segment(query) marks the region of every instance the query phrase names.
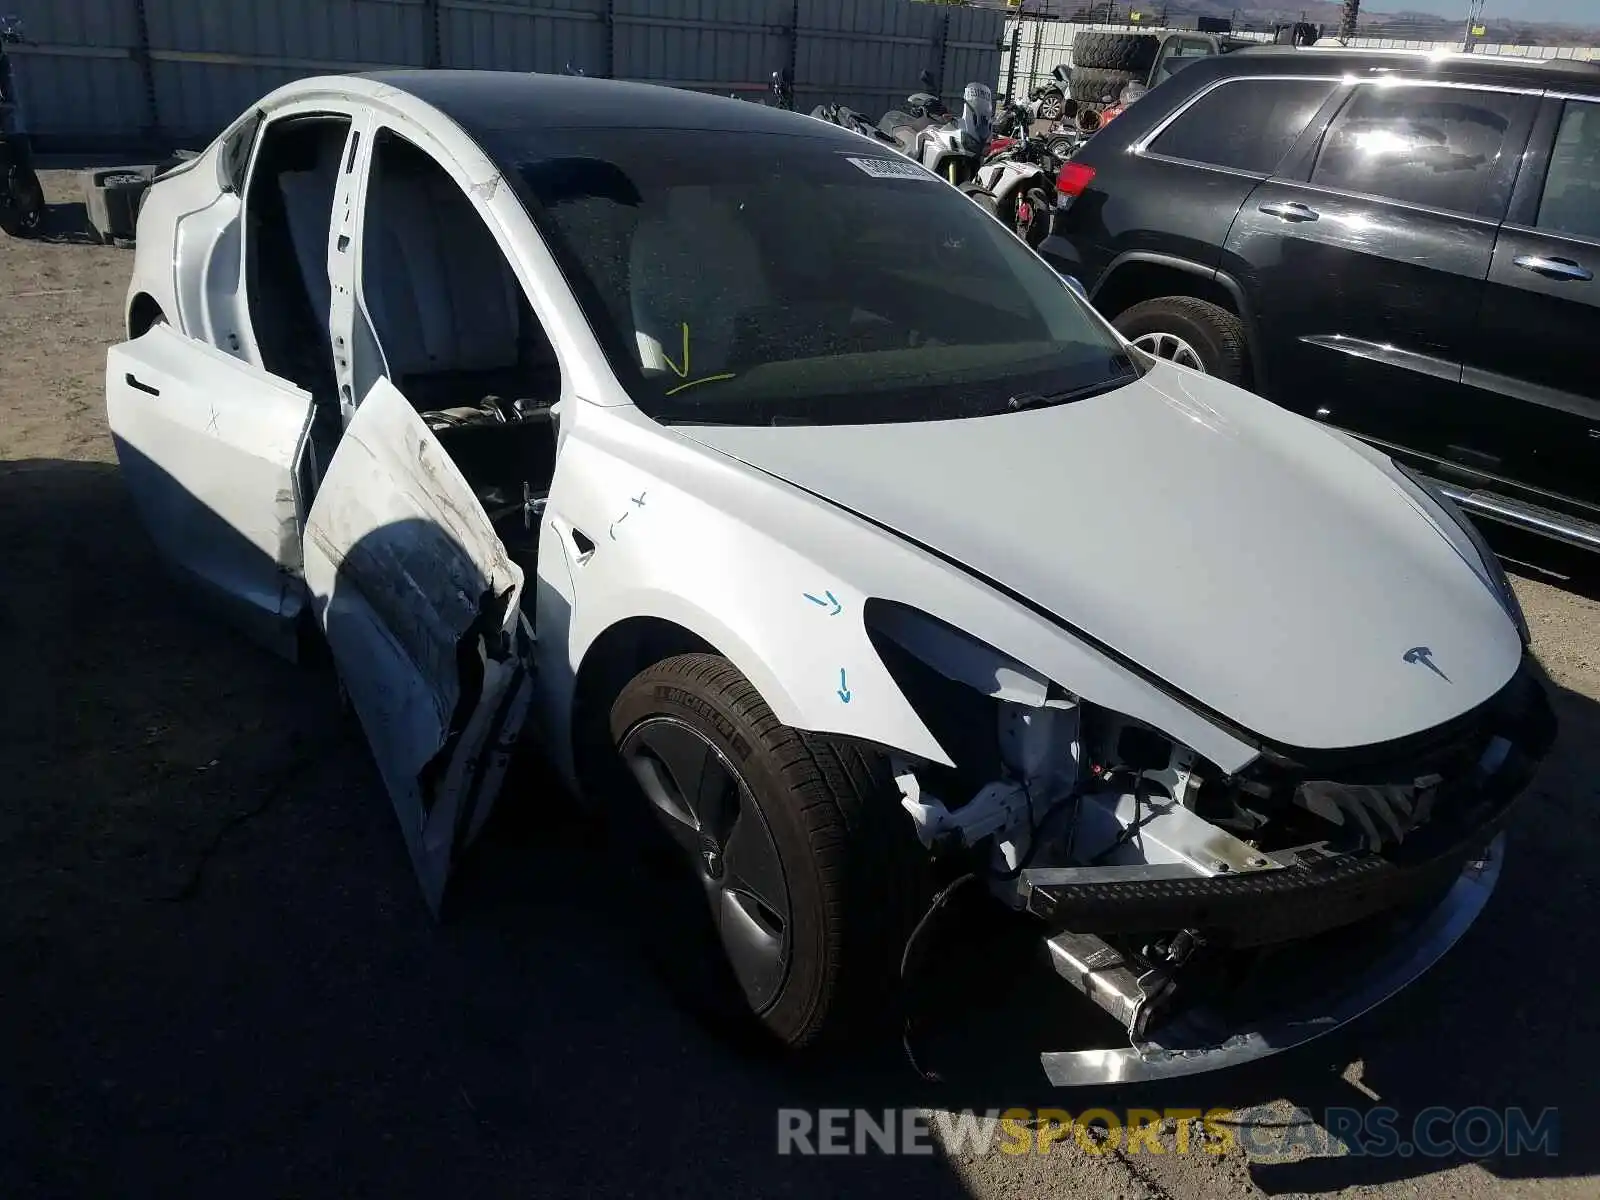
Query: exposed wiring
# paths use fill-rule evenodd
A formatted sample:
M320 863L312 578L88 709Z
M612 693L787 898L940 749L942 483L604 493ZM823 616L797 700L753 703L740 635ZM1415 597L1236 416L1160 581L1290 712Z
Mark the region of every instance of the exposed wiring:
M903 1050L911 1066L925 1082L943 1082L938 1072L923 1068L913 1048L914 1020L908 984L913 951L934 916L962 886L981 877L976 872L969 872L959 877L936 894L929 906L908 937L903 950L899 973L901 994L906 1001L902 1035Z
M1130 842L1142 826L1156 815L1154 809L1146 815L1142 813L1146 802L1147 782L1142 774L1135 776L1133 791L1134 807L1132 820L1114 841L1089 860L1088 866L1100 865L1110 854Z

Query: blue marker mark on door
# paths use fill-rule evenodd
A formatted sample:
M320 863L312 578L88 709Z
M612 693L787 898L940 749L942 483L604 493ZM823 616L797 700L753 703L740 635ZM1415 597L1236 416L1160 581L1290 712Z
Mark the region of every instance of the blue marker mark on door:
M839 672L839 686L837 694L842 703L849 704L853 694L848 686L845 668L841 668Z
M842 610L842 604L831 591L826 591L822 597L809 593L803 593L805 599L821 607L832 609L827 615L834 616L838 615Z

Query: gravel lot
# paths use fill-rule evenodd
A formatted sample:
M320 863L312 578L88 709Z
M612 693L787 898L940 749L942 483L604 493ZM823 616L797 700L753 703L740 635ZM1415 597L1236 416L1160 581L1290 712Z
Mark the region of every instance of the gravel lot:
M1600 613L1592 580L1518 575L1539 652L1557 688L1563 740L1522 810L1499 895L1457 951L1416 989L1344 1035L1236 1074L1135 1093L1053 1094L1029 1067L1027 1045L974 1079L922 1086L898 1058L799 1071L729 1048L677 1012L631 950L629 924L583 864L606 853L591 833L533 804L507 804L474 862L452 921L430 924L372 765L337 715L327 674L285 666L179 605L126 505L103 415L103 349L117 338L131 253L88 243L79 204L57 203L44 242L0 241L0 644L5 656L0 731L0 1193L9 1196L547 1194L1203 1197L1309 1195L1594 1197L1600 1189L1600 1145L1586 1135L1600 1112L1600 938L1594 918L1600 842ZM779 1106L1187 1106L1310 1111L1381 1103L1408 1116L1429 1105L1560 1108L1560 1155L1513 1158L1313 1157L1270 1163L1232 1154L1090 1155L1066 1145L1046 1154L781 1159L774 1151ZM983 1052L1017 1041L997 1007L964 1026L961 1043ZM1506 553L1558 572L1573 570L1539 547L1505 544ZM536 770L525 770L515 794L552 798ZM51 200L67 201L74 176L50 172Z

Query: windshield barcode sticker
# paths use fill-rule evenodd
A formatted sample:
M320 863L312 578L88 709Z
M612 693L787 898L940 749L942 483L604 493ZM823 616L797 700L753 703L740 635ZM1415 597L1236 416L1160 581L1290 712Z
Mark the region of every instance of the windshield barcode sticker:
M909 161L898 161L889 159L850 157L847 159L865 173L875 178L911 179L937 181L938 177Z

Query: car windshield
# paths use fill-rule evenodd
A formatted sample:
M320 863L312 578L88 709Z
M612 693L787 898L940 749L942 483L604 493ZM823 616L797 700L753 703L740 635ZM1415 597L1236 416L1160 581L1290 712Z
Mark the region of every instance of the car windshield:
M483 139L549 244L623 387L641 410L661 422L849 424L951 419L1061 402L1129 381L1139 369L1058 275L959 191L883 147L790 135L639 129L586 129L493 135Z

